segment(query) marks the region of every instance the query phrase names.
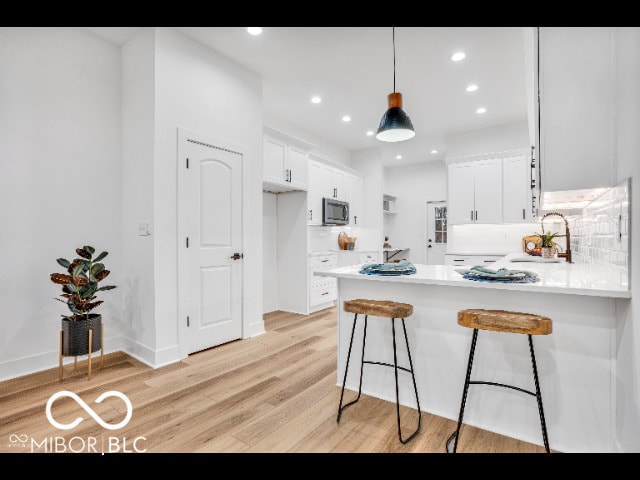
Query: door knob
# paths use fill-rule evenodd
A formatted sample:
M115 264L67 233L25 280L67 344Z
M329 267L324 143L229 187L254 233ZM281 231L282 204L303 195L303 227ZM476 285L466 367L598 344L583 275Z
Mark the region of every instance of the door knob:
M432 248L432 245L430 244L429 243L428 248Z
M234 253L230 258L234 260L237 260L243 258L243 254L241 253Z

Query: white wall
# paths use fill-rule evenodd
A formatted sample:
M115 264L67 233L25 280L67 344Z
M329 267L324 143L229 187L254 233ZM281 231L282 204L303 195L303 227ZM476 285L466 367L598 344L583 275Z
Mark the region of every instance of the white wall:
M385 182L384 193L393 195L397 197L397 213L390 222L388 226L389 243L393 246L410 247L410 260L415 263L427 263L424 246L426 241L425 235L426 229L427 201L447 201L447 168L445 163L440 161L434 161L421 164L383 168Z
M155 208L154 221L155 308L156 340L154 366L175 361L180 358L179 350L177 296L177 128L181 127L243 148L246 154L243 160L243 318L243 337L249 337L264 332L262 313L262 84L257 75L205 46L170 28L156 28L155 73L156 102L155 121L154 191L145 193L153 195Z
M277 195L272 193L263 192L263 313L268 313L279 309L278 296L278 291L277 250L277 225L278 218L277 199Z
M350 153L347 149L325 139L312 132L301 129L295 125L267 112L264 112L264 124L281 131L302 139L317 146L311 152L315 154L332 161L347 166L351 166L351 157Z
M122 68L122 241L123 263L122 267L124 296L123 335L124 339L122 348L135 357L150 364L154 355L156 332L155 318L154 231L153 227L154 209L153 195L154 183L154 123L155 101L155 33L153 28L146 28L121 48ZM151 236L138 236L138 223L150 223Z
M617 27L616 66L616 97L615 101L617 118L616 138L617 162L617 182L631 177L631 263L630 267L632 300L617 300L616 305L617 326L616 351L617 366L616 379L616 435L621 451L640 453L640 355L638 347L640 343L640 240L640 197L640 135L640 92L638 88L640 84L640 27Z
M524 119L520 121L458 134L453 134L446 136L447 161L455 160L488 158L494 154L514 150L520 150L524 149L528 151L530 147L528 121ZM474 158L465 158L470 156Z
M0 32L0 185L0 226L0 260L3 270L0 280L0 332L0 379L6 379L57 366L60 317L69 313L65 305L54 300L60 293L60 288L49 280L49 273L62 271L55 258L75 259L75 248L88 244L110 252L104 263L112 273L105 282L120 287L99 295L106 302L94 311L104 316L106 351L113 348L113 338L118 337L122 300L127 287L123 285L121 243L120 125L120 49L77 28L49 27L1 27Z

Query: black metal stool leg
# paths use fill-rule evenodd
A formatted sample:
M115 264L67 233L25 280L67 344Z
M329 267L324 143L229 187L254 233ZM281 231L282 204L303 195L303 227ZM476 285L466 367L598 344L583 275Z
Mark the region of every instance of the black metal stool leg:
M350 341L344 374L340 402L337 417L337 422L339 422L343 410L347 407L355 403L360 399L361 393L362 382L364 362L364 356L365 350L368 315L365 315L364 331L363 338L362 352L360 372L360 376L358 394L356 398L343 406L343 401L351 352L358 315L357 312L354 317Z
M537 401L542 430L543 440L546 452L550 454L550 449L548 439L546 424L543 408L541 390L540 392L539 382L536 363L532 339L532 335L528 335L532 366L535 384L536 389L535 394Z
M469 355L466 376L463 391L457 426L456 430L450 435L445 444L447 453L451 453L449 449L450 442L455 438L453 453L456 453L460 431L463 419L464 410L466 402L469 386L471 382L471 376L474 354L476 346L478 334L478 329L474 329L473 334Z
M395 324L395 319L392 318L393 349L394 353L394 369L395 377L396 399L398 434L400 442L404 444L410 441L420 431L421 425L421 411L413 367L405 325L403 317L402 319L402 323L410 368L416 399L418 415L418 425L415 431L404 440L402 436L400 410L399 394L398 369L396 341Z

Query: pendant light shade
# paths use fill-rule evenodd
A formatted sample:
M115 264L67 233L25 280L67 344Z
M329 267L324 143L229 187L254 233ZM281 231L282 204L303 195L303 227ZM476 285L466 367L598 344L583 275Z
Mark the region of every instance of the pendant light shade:
M376 138L381 141L388 142L397 142L412 139L415 135L414 128L410 118L404 111L402 107L402 94L395 91L395 27L393 27L393 45L394 67L394 92L388 95L388 109L382 117L377 131Z

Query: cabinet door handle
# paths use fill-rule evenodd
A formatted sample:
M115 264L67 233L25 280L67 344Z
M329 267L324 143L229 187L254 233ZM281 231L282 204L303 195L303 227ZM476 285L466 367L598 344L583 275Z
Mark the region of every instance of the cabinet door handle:
M472 209L470 212L471 217L470 215L470 220L473 221L474 219L474 212Z
M310 209L309 212L309 219L312 220L313 220L313 216L312 209Z
M353 219L354 217L354 224L357 224L357 216L354 215Z
M522 212L522 218L524 221L525 217L525 210L523 207Z
M477 213L477 209L475 212L475 221L477 221L478 217Z
M289 173L289 182L292 182L292 171L290 168Z

